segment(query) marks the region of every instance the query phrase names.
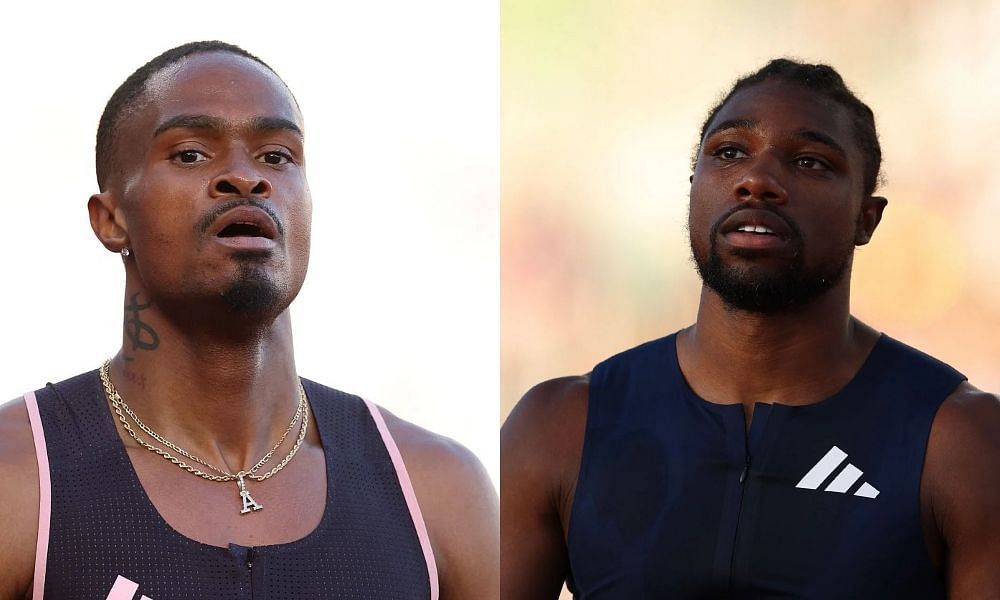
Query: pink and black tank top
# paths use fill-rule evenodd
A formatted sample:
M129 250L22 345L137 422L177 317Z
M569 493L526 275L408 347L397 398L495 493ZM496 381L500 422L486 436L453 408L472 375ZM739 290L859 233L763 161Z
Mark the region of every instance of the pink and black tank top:
M231 544L228 548L206 545L181 535L164 521L143 490L118 434L96 370L25 395L38 454L41 497L33 599L159 600L205 598L224 600L370 599L437 600L437 573L426 530L402 460L377 407L357 397L303 379L325 453L327 472L326 508L319 526L304 538L287 544L253 547Z

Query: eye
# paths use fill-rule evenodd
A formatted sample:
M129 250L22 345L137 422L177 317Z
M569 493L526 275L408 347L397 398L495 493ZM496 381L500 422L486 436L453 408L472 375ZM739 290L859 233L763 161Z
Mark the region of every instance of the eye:
M198 150L190 149L185 149L174 153L171 157L171 159L184 164L192 164L208 160L208 158L206 154Z
M830 167L823 161L817 158L808 156L806 156L795 159L795 164L802 168L810 170L828 170Z
M261 155L258 159L261 162L271 165L284 165L293 161L290 155L286 153L277 151L270 151Z
M711 156L726 160L734 160L739 158L743 158L749 156L742 150L733 146L722 146L714 151Z

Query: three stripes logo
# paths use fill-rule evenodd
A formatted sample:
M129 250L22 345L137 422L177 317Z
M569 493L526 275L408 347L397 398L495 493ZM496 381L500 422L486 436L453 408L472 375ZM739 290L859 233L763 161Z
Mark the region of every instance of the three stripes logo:
M837 446L833 446L809 471L797 484L796 488L817 490L843 462L847 459L847 454ZM848 463L824 489L824 491L839 493L846 493L858 480L863 475L862 471L852 464ZM880 492L865 481L852 495L856 496L875 499Z

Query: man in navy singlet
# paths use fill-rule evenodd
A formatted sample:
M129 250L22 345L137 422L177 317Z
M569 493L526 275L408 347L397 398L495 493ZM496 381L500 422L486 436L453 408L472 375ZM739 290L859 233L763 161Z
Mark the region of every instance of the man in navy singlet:
M290 91L269 66L238 47L220 42L196 42L168 50L136 71L115 91L102 116L97 137L98 192L89 199L90 222L98 240L122 260L125 272L122 348L100 368L32 392L0 409L0 599L250 599L495 598L499 565L497 499L483 468L467 449L397 418L368 401L299 377L296 370L288 308L303 284L309 255L312 204L305 174L302 115Z
M833 68L780 59L739 80L704 122L691 180L689 223L691 249L703 284L696 323L686 329L612 356L586 375L546 381L528 392L510 415L501 433L501 597L506 600L558 598L563 581L579 599L705 598L923 599L1000 597L1000 398L972 387L956 370L869 327L849 314L849 290L854 248L870 242L888 202L875 194L882 157L871 110L850 92Z

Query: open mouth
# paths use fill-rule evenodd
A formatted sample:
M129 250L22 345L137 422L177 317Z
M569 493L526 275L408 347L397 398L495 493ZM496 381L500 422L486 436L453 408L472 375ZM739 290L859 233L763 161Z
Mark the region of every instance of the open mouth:
M280 228L270 214L259 208L252 206L239 206L224 213L216 219L208 233L220 238L264 238L268 240L276 240L279 236Z
M720 225L720 233L724 236L738 235L744 237L764 236L783 239L789 238L792 232L788 223L782 218L770 210L751 208L745 208L736 211L727 217Z
M735 231L740 232L761 235L777 236L776 232L768 227L759 225L744 225L737 228Z
M227 238L236 237L261 237L269 239L273 239L261 226L255 223L243 222L239 222L228 225L218 232L217 237Z
M719 227L719 233L726 244L735 249L770 252L780 250L787 250L793 242L794 236L792 226L783 218L771 210L756 208L740 208L725 218Z
M282 230L277 221L266 211L256 206L240 205L224 213L213 222L207 233L213 236L215 241L225 247L243 251L270 251L278 246L278 241L282 236Z

